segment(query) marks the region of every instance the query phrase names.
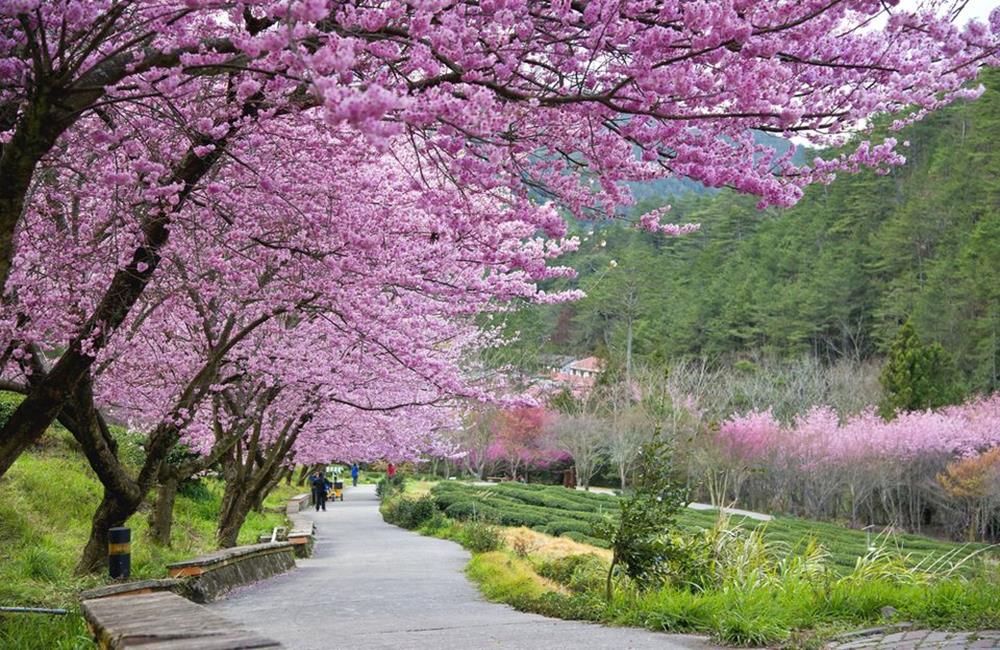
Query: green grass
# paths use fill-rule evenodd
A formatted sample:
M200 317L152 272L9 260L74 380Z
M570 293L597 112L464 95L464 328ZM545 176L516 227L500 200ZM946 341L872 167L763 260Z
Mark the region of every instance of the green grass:
M443 510L456 503L475 504L476 514L495 519L506 526L524 525L544 533L566 536L585 542L598 543L584 532L594 520L615 512L617 496L569 490L560 486L525 485L508 483L486 486L449 482L435 484L430 492ZM858 558L867 554L868 538L864 532L833 524L790 517L775 517L770 523L734 515L731 522L747 529L763 528L765 539L770 542L784 542L793 547L813 537L828 551L834 569L842 573L853 570ZM959 544L918 535L894 534L885 541L910 557L910 564L917 564L959 549L964 553L978 550L1000 559L1000 551L982 544ZM683 529L711 528L718 518L718 512L686 509L678 517L678 526ZM461 506L446 512L459 518L471 510L471 506Z
M71 609L71 615L63 617L40 615L0 615L0 648L93 648L86 636L75 595L81 590L107 582L103 576L74 577L73 571L89 533L90 519L101 497L101 485L66 432L54 426L36 449L21 456L0 481L0 605L17 606L59 607ZM125 523L132 529L132 575L133 579L166 577L165 565L215 549L215 529L222 489L221 482L205 478L202 489L179 494L175 506L171 548L154 546L148 538L147 505ZM265 513L250 513L240 535L240 543L254 543L258 535L284 523L284 515L266 510L282 505L288 497L301 491L298 487L281 485L265 502Z
M528 611L561 618L579 619L672 632L703 633L728 644L750 646L819 647L835 633L886 623L882 611L887 605L897 610L893 621L909 621L928 628L982 629L1000 626L1000 573L996 548L957 544L914 535L898 535L877 540L882 550L870 555L866 533L831 524L786 517L767 522L735 517L721 523L716 512L687 510L678 517L683 539L699 540L703 530L717 527L719 544L711 569L731 578L697 584L675 575L660 586L643 591L622 575L616 578L617 589L611 603L602 598L607 560L594 556L569 556L560 560L505 551L475 554L466 570L487 598ZM434 485L430 494L445 513L486 520L579 538L578 526L615 512L616 497L569 490L556 486L505 484L486 486L451 483ZM978 550L982 553L959 572L927 571L931 559L953 553L961 557ZM461 524L444 520L422 532L461 541ZM804 541L814 539L824 548L810 551ZM560 586L547 585L539 576L547 576Z
M905 621L927 628L972 630L1000 627L1000 594L995 575L985 575L969 580L952 578L914 584L886 577L859 583L832 575L810 580L791 578L774 584L695 591L670 585L642 592L620 582L612 602L602 600L601 567L584 567L595 575L581 581L584 590L572 588L579 576L559 581L572 592L548 590L540 583L538 571L545 573L546 560L519 558L512 553L502 551L474 555L466 570L488 599L509 604L517 609L560 618L598 621L608 624L647 628L659 632L707 634L726 644L745 646L819 647L833 635L862 627ZM892 621L886 621L881 611L888 605L898 610Z

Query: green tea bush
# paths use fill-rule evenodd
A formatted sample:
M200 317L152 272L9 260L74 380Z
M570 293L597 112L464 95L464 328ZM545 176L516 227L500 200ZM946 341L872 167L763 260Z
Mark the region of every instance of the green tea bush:
M570 588L575 593L597 592L603 584L607 568L607 564L594 554L575 554L564 557L542 562L537 569L540 575Z
M546 526L546 532L557 537L569 531L573 531L585 534L589 534L593 528L589 524L578 520L557 520L550 523Z
M568 596L554 592L548 592L541 595L519 602L515 601L510 604L519 610L538 613L545 616L570 620L597 621L602 620L605 609L604 601L600 597L585 593L575 593Z
M606 540L598 538L582 533L575 531L567 531L560 536L585 544L602 548L610 548L610 543Z
M474 553L484 553L496 551L503 547L502 531L498 526L482 521L469 521L463 525L461 540L463 546Z

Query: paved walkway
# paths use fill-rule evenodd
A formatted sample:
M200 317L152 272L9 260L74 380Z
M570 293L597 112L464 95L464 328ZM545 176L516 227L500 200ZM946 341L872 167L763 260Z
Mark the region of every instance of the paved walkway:
M1000 631L960 632L931 631L926 630L916 630L882 635L868 636L829 646L838 650L980 650L1000 648Z
M347 648L419 648L476 650L489 648L546 649L590 648L639 649L703 649L713 647L700 637L664 634L550 619L484 601L462 572L470 555L455 543L422 536L383 523L372 485L349 489L343 502L329 503L327 512L308 513L317 522L318 534L314 558L300 561L297 569L244 590L210 606L214 612L279 641L292 650Z

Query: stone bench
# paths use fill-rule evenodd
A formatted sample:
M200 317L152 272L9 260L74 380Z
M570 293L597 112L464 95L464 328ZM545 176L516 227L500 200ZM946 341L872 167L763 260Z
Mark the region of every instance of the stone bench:
M287 541L294 546L296 557L304 558L312 555L315 537L315 525L312 520L301 514L296 513L287 515L292 525L287 533Z
M121 595L114 597L86 600L80 605L83 615L101 650L114 650L136 648L143 650L223 650L278 649L283 647L277 642L244 629L198 605L172 593L161 592L144 594Z
M304 493L295 496L288 500L285 509L286 514L290 515L298 512L311 503L311 493Z
M270 542L260 544L224 549L188 560L167 565L170 578L186 578L185 588L189 599L202 603L213 601L234 588L251 583L285 572L295 566L294 546L287 542Z
M311 557L314 545L315 528L313 522L298 513L312 502L311 493L303 493L290 498L286 505L285 512L291 523L287 538L289 542L295 547L295 555L300 558Z

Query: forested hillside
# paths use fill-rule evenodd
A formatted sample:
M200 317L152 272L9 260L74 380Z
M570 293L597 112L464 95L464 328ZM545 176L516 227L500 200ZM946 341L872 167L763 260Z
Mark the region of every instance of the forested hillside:
M519 362L535 360L539 352L582 354L603 349L622 359L627 353L630 330L634 358L659 362L690 356L725 359L754 352L783 357L811 354L827 359L881 356L902 322L909 318L923 340L940 342L953 358L960 380L970 392L1000 389L1000 137L1000 69L982 75L988 90L980 100L947 108L899 134L908 163L887 176L843 174L829 186L812 187L795 209L756 211L753 200L730 193L645 198L637 207L638 212L672 202L674 221L701 222L700 233L676 239L641 232L622 226L580 225L581 250L566 260L580 272L574 283L590 294L584 301L564 306L534 308L511 317L510 330L520 331Z

